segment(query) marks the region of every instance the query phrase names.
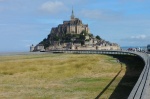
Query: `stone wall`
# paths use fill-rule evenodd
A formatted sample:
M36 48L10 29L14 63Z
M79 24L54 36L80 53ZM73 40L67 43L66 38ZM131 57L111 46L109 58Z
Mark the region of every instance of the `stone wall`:
M87 47L79 46L72 46L71 49L74 50L120 50L120 47L118 46L85 46Z
M96 49L99 50L120 50L120 47L118 46L97 46Z

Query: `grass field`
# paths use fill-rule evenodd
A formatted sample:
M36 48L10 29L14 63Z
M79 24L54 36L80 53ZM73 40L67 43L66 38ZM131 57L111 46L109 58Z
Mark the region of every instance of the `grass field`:
M126 65L122 63L122 71L121 68L121 64L116 61L116 60L117 59L110 56L100 55L88 54L90 55L82 54L42 54L38 55L20 55L4 56L0 56L0 99L93 99L97 97L100 93L100 99L106 99L110 97L116 88L117 86L124 76L126 72ZM106 87L112 80L116 75L116 78L111 84L107 89Z

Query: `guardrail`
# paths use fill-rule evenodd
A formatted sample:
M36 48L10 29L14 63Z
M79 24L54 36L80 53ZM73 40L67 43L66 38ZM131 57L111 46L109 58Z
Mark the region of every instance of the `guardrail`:
M139 78L131 92L128 98L129 99L150 99L150 60L148 54L144 53L137 52L123 51L109 51L93 50L53 50L49 52L58 53L71 53L86 54L104 54L113 55L111 54L118 55L125 55L138 56L142 58L145 63L144 69L143 70Z
M144 69L143 70L137 82L131 92L128 98L129 99L150 99L150 60L148 55L144 53L134 53L137 55L141 57L145 63Z

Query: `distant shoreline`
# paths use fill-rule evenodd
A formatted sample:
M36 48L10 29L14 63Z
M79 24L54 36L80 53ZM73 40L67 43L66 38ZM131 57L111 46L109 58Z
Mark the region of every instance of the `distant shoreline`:
M9 55L31 55L31 54L43 54L43 53L47 53L47 52L29 52L29 51L26 51L26 52L0 52L0 56L9 56ZM137 48L139 47L144 49L146 49L146 46L124 46L120 48L124 50L127 50L128 48ZM48 53L50 53L48 52Z
M48 52L0 52L0 56L5 56L18 55L26 55L39 54L44 54Z

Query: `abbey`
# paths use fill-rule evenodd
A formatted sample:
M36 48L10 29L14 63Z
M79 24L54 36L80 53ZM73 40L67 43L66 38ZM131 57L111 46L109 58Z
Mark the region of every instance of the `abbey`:
M72 12L71 19L68 21L63 21L63 24L59 24L58 27L55 27L51 29L51 35L63 36L61 35L66 34L81 34L82 32L83 31L84 31L89 34L90 32L89 27L88 29L88 24L83 24L81 20L77 18L75 18L73 9Z
M96 37L91 33L90 32L90 28L89 30L88 24L83 24L81 20L79 18L75 18L73 8L72 11L71 15L70 20L66 21L63 21L63 24L59 24L57 27L53 27L51 30L49 35L45 39L35 46L33 44L30 48L30 51L42 51L59 50L93 50L116 50L120 49L120 46L118 44L103 40L100 36L96 36Z

